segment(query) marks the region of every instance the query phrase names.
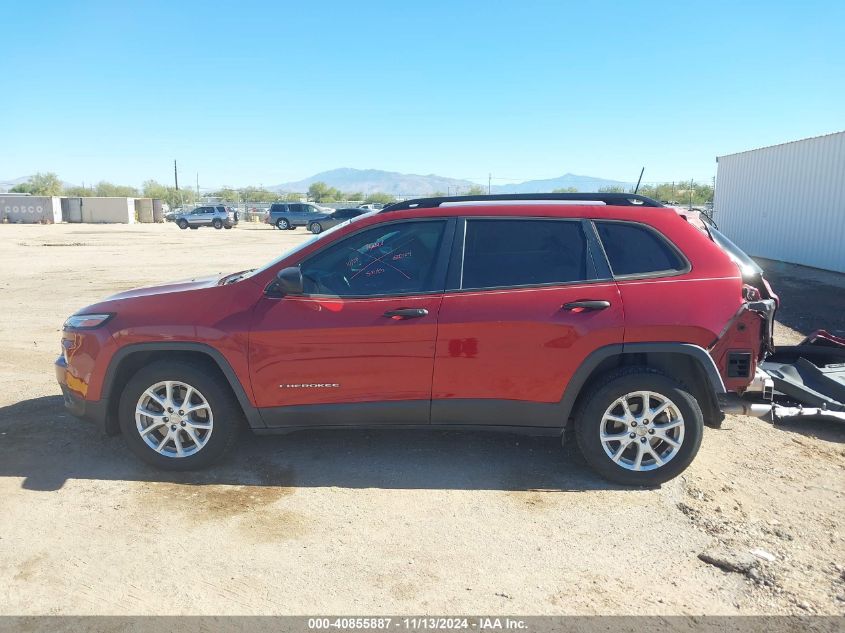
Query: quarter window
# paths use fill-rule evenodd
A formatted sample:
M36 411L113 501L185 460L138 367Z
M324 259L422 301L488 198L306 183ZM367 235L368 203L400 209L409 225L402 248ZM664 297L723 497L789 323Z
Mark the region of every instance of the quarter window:
M685 269L686 265L679 255L669 246L663 238L647 227L629 222L595 222L596 227L614 276L619 276L677 272Z
M494 220L467 220L462 278L462 288L487 288L575 282L588 279L588 249L580 221L520 219Z
M341 296L365 296L415 293L434 290L434 270L445 226L445 221L395 223L383 225L364 231L343 240L301 263L305 293Z

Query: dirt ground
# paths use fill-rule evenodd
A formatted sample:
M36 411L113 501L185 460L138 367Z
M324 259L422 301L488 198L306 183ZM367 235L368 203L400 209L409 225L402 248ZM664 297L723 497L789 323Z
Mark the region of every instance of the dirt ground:
M228 464L200 474L167 475L142 465L125 450L121 438L101 438L92 427L64 413L53 371L63 319L75 310L119 290L202 274L255 267L304 238L304 231L280 232L258 224L229 231L181 231L171 226L0 225L0 614L482 614L844 614L845 604L845 426L811 421L780 427L753 418L729 417L721 430L707 429L698 458L683 476L654 490L620 489L592 475L572 447L562 450L554 439L488 434L417 432L308 432L273 438L246 437ZM784 300L784 325L777 326L778 341L793 341L812 328L842 321L845 310L844 277L765 261Z

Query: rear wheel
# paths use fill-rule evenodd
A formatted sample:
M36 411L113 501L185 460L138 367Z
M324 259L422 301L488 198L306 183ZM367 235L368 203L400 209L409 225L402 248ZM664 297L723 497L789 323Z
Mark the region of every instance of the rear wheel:
M223 223L219 218L215 218L212 222L212 226L216 229L218 229L218 230L223 228Z
M181 219L177 222L177 226L181 229L187 229L189 225L187 221L183 219Z
M234 447L243 414L229 386L216 372L180 361L159 361L142 368L128 382L121 396L119 407L119 423L128 448L147 463L166 470L188 470L206 467L220 459Z
M609 373L587 393L575 417L576 438L582 453L591 467L608 480L621 484L651 486L663 483L675 477L685 470L697 454L703 434L703 416L699 405L686 386L652 369L641 367L629 367Z
M323 229L322 225L318 222L315 222L310 225L309 229L313 234L317 234L321 233Z
M276 222L276 227L281 230L287 230L290 228L290 224L288 220L284 218L279 218Z

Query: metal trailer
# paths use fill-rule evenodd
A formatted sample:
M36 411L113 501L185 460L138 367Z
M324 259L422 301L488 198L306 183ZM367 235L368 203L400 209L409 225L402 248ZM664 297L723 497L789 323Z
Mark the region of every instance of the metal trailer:
M842 246L842 239L845 234L845 131L719 157L714 203L714 218L723 232L750 255L845 273L845 250Z

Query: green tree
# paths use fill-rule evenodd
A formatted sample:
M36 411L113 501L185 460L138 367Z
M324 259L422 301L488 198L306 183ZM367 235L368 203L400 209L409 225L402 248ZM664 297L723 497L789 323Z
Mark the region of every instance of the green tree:
M364 203L371 204L369 203L382 204L390 204L396 201L395 197L389 194L382 192L373 192L375 193L368 194L364 200Z
M479 195L483 195L487 193L485 189L478 185L472 185L464 195L475 196Z
M445 197L448 195L447 194L441 191L436 191L430 194L427 194L427 197Z
M251 186L240 188L240 194L242 199L249 202L268 203L276 201L280 198L279 194L262 188Z
M105 181L101 181L94 187L94 191L93 195L99 197L138 197L140 194L136 188L125 185L116 185Z
M94 195L94 190L88 187L80 186L75 186L73 187L69 187L64 189L63 194L64 196L75 197L89 197Z
M321 202L327 198L329 194L329 187L325 182L318 181L311 184L308 189L308 198L317 202Z
M305 194L292 192L287 193L283 194L282 199L286 202L298 202L307 197Z
M308 191L308 198L316 202L329 202L339 200L345 196L338 189L328 186L326 183L319 181L310 184Z
M348 192L343 195L343 199L349 201L358 201L363 200L365 196L364 196L363 192Z
M143 183L143 195L147 197L160 199L167 203L170 208L173 209L194 203L196 196L194 189L185 189L177 190L173 187L163 185L154 180L148 180Z
M700 205L713 200L713 188L710 184L697 183L692 180L669 183L654 183L641 186L639 193L659 201L673 202L682 205Z
M598 192L601 193L625 193L624 187L620 186L605 186L603 187L599 187Z
M550 193L577 193L579 190L575 187L565 187L567 188L561 188L555 189Z
M225 202L236 203L239 201L240 197L239 191L231 188L224 188L212 193L213 196L218 198Z
M39 172L34 175L26 182L12 188L10 192L19 193L28 193L32 195L47 196L61 196L63 192L62 184L57 174L50 172L43 173Z

